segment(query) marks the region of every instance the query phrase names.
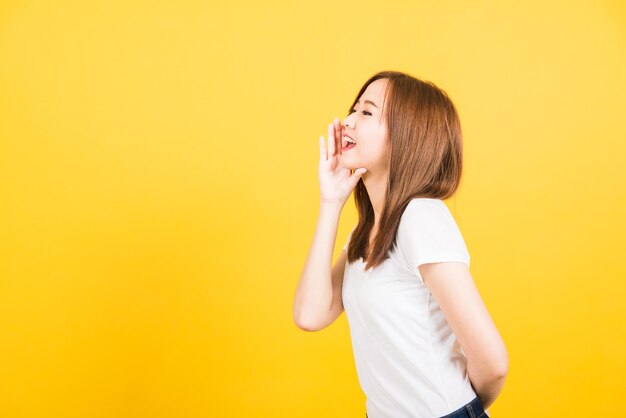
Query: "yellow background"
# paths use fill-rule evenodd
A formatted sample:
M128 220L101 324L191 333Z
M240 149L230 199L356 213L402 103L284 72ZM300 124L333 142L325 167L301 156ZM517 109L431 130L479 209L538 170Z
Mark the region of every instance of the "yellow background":
M0 14L0 417L365 417L365 398L358 384L346 316L318 334L299 331L291 320L293 295L314 232L318 211L318 140L334 116L343 117L362 83L378 70L395 69L434 82L448 92L460 112L465 144L465 169L461 191L448 203L463 233L472 258L472 274L509 351L509 373L503 392L490 410L493 417L605 416L623 413L625 363L626 137L626 9L622 1L494 2L421 1L297 2L68 1L64 2L3 1ZM342 216L335 249L336 257L357 217L351 196Z

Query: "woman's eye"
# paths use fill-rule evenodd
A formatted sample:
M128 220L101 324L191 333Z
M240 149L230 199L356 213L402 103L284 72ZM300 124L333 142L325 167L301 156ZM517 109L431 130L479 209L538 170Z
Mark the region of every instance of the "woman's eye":
M367 111L363 111L362 113L372 115L371 113ZM351 113L355 112L355 109L353 109L349 112Z

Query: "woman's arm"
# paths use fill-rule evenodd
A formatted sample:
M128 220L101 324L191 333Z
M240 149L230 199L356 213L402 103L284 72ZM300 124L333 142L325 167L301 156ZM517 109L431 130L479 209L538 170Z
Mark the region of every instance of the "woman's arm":
M485 409L492 405L502 389L508 370L508 353L501 337L487 310L475 285L467 265L460 262L425 263L418 267L424 282L438 303L445 317L467 357L467 372L470 380Z
M320 190L320 211L317 227L311 247L295 293L293 308L293 320L299 328L313 331L325 327L337 317L343 310L341 295L341 284L346 257L343 252L333 269L332 264L332 256L341 212L345 203L366 169L361 167L351 174L349 169L342 167L339 163L342 127L337 117L328 127L328 147L323 136L320 136L319 150L320 154L319 172Z
M497 374L492 377L482 374L480 371L474 370L476 364L468 359L468 363L467 368L469 377L475 392L478 395L485 410L493 404L499 395L503 387L506 377L506 373L502 374Z
M327 318L330 313L333 301L332 258L340 216L342 209L340 205L321 204L317 227L295 294L293 308L293 315L294 321L299 328L309 331L315 331L326 326Z

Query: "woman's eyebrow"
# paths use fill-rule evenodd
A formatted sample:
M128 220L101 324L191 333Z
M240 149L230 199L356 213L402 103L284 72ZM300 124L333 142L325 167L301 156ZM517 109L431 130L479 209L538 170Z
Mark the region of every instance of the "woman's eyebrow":
M378 109L378 107L373 101L369 100L365 100L364 103L369 103L371 104ZM359 101L356 102L359 103Z

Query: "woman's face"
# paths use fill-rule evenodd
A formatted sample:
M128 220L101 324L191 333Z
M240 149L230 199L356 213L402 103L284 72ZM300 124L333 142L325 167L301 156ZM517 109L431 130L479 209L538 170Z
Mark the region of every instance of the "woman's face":
M383 118L383 101L388 82L386 78L382 78L370 83L355 105L351 112L344 120L342 124L343 130L342 135L351 137L356 142L356 146L346 150L346 139L342 136L342 149L339 163L345 168L356 169L364 167L368 169L368 173L383 173L388 170L390 149L387 134L387 127L386 122Z

